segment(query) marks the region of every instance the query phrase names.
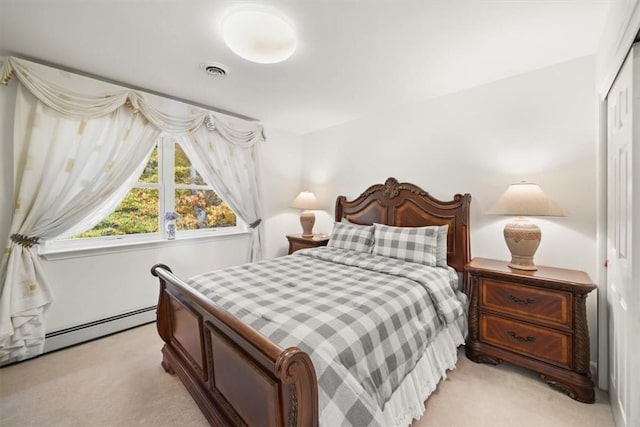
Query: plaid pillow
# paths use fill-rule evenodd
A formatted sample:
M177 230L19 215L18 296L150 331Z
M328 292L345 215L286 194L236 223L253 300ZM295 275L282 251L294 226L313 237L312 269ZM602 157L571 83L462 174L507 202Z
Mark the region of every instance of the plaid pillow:
M434 226L437 230L437 236L436 259L436 266L441 267L447 267L447 236L449 224L440 226Z
M368 253L371 253L371 248L373 244L373 226L365 226L342 222L335 222L334 226L327 246L351 250Z
M378 224L374 224L374 239L373 254L380 255L434 267L436 266L436 254L438 231L438 227L397 227Z

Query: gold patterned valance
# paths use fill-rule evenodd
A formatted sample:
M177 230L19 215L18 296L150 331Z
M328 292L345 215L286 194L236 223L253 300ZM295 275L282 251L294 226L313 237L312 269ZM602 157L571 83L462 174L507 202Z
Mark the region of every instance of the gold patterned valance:
M13 57L5 57L0 72L0 83L7 85L13 76L40 101L61 114L82 119L92 119L110 114L125 105L133 114L140 114L157 128L164 132L174 136L191 135L199 128L204 126L207 130L219 132L225 139L234 144L248 146L265 139L263 126L258 123L234 117L144 92L70 73L64 73L68 77L62 82L56 82L55 78L50 78L49 72L55 69L37 63ZM73 78L90 80L96 84L96 93L77 93L70 84Z

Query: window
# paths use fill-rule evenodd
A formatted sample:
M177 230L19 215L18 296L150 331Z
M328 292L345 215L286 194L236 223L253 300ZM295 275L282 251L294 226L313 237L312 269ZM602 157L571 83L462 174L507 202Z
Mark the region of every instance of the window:
M158 238L163 235L164 212L177 212L180 216L177 221L177 231L184 236L209 233L223 227L229 231L245 231L246 227L230 208L203 179L195 169L180 145L173 141L166 138L159 140L138 180L118 206L108 217L91 229L78 234L68 239L60 239L65 241L110 240L142 240Z
M160 151L156 145L145 168L135 185L120 203L114 212L93 228L85 231L72 237L72 239L90 238L139 234L159 233L160 225L161 200L163 195L160 179L160 165L158 160L160 156Z
M236 227L237 220L236 215L222 199L208 186L197 172L178 143L172 145L175 153L171 156L174 160L173 171L173 201L174 211L181 215L177 222L177 230L189 230L208 229L220 227Z

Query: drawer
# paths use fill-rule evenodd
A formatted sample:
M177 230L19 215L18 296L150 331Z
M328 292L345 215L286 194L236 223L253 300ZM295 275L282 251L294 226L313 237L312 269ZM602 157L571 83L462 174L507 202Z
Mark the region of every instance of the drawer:
M483 342L560 366L567 369L572 369L572 342L570 334L554 330L488 314L481 312L480 317L479 339Z
M480 282L480 308L492 309L505 314L511 314L522 317L529 321L534 321L551 325L563 326L567 328L572 328L572 294L568 292L547 290L534 287L496 280L483 278Z

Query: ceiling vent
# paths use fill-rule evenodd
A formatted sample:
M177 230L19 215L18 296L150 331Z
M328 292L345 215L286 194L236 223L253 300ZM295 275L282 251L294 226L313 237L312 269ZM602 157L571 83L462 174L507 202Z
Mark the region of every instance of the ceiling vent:
M227 76L228 72L225 66L219 63L200 63L200 68L210 76L219 77L221 78Z

